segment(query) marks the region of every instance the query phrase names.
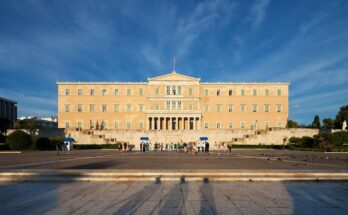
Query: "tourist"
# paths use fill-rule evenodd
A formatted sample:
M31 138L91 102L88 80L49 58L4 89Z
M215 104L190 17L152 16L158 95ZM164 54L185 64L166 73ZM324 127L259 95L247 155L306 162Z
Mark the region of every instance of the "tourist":
M205 142L205 152L209 152L209 142L207 142L209 141Z

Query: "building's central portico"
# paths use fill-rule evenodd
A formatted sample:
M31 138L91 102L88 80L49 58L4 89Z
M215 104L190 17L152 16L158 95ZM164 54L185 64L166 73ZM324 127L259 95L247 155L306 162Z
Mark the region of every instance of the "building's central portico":
M148 113L147 116L147 121L149 130L192 130L201 129L201 113L180 113L176 114L166 113Z
M150 93L149 99L150 107L146 112L148 130L195 130L201 128L202 114L200 110L200 98L199 83L200 79L179 74L174 71L171 73L157 77L148 79L149 83ZM161 89L165 89L165 93L160 93ZM160 109L161 106L165 108Z

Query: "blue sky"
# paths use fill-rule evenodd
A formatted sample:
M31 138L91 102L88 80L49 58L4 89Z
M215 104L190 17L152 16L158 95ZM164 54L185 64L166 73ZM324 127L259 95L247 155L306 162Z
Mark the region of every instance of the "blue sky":
M56 81L145 81L147 77L161 75L172 71L172 59L174 55L179 59L176 70L181 73L201 78L203 82L225 81L238 82L259 82L290 81L290 118L305 124L311 123L315 114L319 114L321 118L334 117L339 107L348 104L348 0L330 0L258 0L254 1L240 0L178 1L162 0L156 1L144 0L90 1L86 0L76 1L0 0L0 96L18 101L19 116L37 115L35 116L57 115L57 95Z

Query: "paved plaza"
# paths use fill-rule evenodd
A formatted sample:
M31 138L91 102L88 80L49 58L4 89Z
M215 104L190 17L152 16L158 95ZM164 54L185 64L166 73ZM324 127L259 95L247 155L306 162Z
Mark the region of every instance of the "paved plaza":
M327 182L315 182L299 181L295 182L283 181L251 182L214 182L207 178L198 182L190 181L181 176L178 180L166 180L114 182L99 181L81 182L76 180L66 181L54 181L50 180L22 182L14 180L0 182L0 214L133 214L256 214L348 214L348 182L343 181ZM348 171L348 154L342 153L305 152L282 150L254 150L246 149L229 152L220 152L200 153L193 155L181 152L152 152L143 154L139 152L122 152L114 150L80 150L57 154L53 151L12 153L5 153L0 155L0 172L22 171L33 172L44 170L61 171L81 171L85 173L102 171L106 173L128 171L154 171L159 170L173 172L177 170L202 172L208 170L212 172L245 171L255 172L259 171L302 172L300 171L328 173ZM74 174L75 180L80 176Z
M102 183L94 182L75 182L71 183L53 182L34 183L30 182L24 183L0 183L0 214L6 214L98 214L161 214L165 215L176 214L253 214L257 215L266 214L336 214L348 214L348 183L312 182L245 182L223 183L202 183L181 181L183 182L136 182L120 183L106 182Z
M114 150L80 150L62 153L58 156L55 151L31 152L26 152L15 154L1 154L0 161L0 169L6 170L11 169L111 169L115 170L120 169L225 169L272 170L276 169L295 170L340 170L344 171L348 170L348 153L342 153L303 152L298 151L278 150L254 150L247 149L243 150L235 150L231 152L220 152L198 153L197 156L182 152L149 152L143 154L139 152L121 152Z

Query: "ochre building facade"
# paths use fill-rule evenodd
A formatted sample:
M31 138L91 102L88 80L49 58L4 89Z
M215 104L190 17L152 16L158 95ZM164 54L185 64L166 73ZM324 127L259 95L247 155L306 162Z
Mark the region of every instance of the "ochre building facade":
M137 130L141 131L152 130L228 130L245 130L256 129L261 130L269 128L283 128L287 127L288 111L288 103L289 83L238 83L222 82L216 83L200 82L199 78L191 77L174 72L153 78L148 78L148 82L57 82L58 88L58 128L72 128L102 130Z

